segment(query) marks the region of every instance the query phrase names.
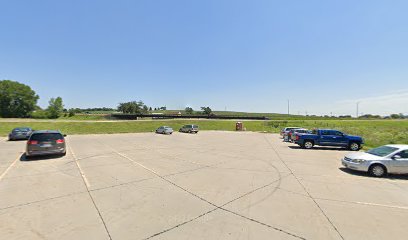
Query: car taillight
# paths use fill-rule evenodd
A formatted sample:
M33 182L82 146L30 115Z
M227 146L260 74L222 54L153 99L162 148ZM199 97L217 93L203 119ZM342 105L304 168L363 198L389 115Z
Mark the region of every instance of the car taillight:
M30 140L32 141L28 141L29 146L30 145L33 145L38 144L38 141L34 140Z
M63 139L60 139L56 140L57 145L58 144L60 144L64 143L64 140Z

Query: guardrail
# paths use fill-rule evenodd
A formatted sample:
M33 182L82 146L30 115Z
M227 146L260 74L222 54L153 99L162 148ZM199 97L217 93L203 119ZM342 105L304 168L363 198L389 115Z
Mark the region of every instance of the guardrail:
M111 117L123 120L137 120L140 118L164 119L229 119L250 120L269 120L269 118L264 116L256 117L252 116L237 116L215 115L176 115L162 114L158 115L152 114L111 114Z

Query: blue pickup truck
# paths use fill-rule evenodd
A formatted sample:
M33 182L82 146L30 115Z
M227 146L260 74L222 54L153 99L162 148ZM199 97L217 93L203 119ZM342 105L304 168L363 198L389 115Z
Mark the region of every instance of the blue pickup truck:
M347 135L341 132L336 130L326 129L314 129L311 134L301 134L297 135L294 142L303 148L309 149L314 148L312 147L316 145L325 146L333 146L344 147L349 149L353 151L359 151L364 143L363 138L359 136L355 136Z

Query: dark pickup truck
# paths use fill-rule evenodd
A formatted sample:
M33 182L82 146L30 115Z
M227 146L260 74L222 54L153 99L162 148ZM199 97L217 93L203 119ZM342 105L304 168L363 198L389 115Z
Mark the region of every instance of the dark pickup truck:
M341 132L336 130L324 129L314 129L311 134L301 134L297 135L294 142L303 148L310 149L315 145L326 146L333 146L344 147L349 149L353 151L357 151L361 148L364 143L363 138L359 136L355 136L347 135Z

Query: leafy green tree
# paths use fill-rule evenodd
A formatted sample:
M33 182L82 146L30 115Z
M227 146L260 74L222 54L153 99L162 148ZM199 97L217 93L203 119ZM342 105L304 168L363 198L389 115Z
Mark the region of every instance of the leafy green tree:
M208 115L210 115L212 113L212 109L209 107L201 107L201 109L203 112L203 114Z
M402 117L401 116L400 114L391 114L390 117L394 119L398 119Z
M118 107L118 111L120 111L126 114L143 114L148 112L148 107L141 101L135 102L137 101L132 101L130 102L120 103Z
M71 117L75 116L76 112L76 110L72 108L68 110L68 116Z
M0 117L15 117L20 118L25 117L29 117L31 113L35 110L37 102L39 98L33 90L28 86L15 81L7 80L0 80Z
M189 115L193 114L193 109L190 107L186 107L185 110L186 114L191 114Z
M61 97L56 97L58 98L51 98L49 101L49 105L47 109L48 117L53 119L58 118L60 117L63 111L64 107L63 102Z

